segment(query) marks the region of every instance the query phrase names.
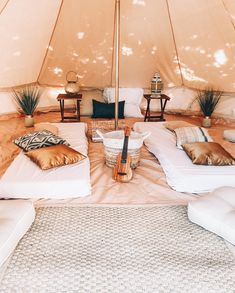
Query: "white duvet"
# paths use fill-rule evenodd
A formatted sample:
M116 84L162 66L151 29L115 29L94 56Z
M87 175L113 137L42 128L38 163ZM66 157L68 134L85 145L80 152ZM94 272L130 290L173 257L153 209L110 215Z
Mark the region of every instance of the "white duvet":
M175 135L165 128L161 122L136 122L133 130L141 132L150 131L151 134L144 142L149 151L154 154L159 161L165 173L168 184L175 190L180 192L201 193L208 192L222 186L231 186L235 187L235 166L201 166L193 164L190 159L183 150L176 148L176 142Z
M48 170L42 170L27 157L22 151L14 160L0 180L0 198L65 198L80 197L88 195L91 193L90 177L90 164L88 158L80 162L73 164ZM88 144L86 136L86 123L55 123L54 125L58 127L59 131L58 135L68 141L71 147L85 155L88 153Z

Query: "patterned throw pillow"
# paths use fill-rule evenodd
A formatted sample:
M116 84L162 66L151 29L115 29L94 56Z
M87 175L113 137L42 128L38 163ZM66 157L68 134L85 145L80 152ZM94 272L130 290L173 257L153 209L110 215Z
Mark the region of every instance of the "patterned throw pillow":
M176 139L176 146L181 149L183 144L197 142L209 142L213 141L211 137L209 135L206 129L201 127L195 127L197 126L193 127L184 127L175 129Z
M26 152L31 150L54 145L62 144L69 145L69 143L65 140L55 135L51 132L47 130L42 130L44 131L30 133L25 135L18 138L13 141L15 144L21 148Z

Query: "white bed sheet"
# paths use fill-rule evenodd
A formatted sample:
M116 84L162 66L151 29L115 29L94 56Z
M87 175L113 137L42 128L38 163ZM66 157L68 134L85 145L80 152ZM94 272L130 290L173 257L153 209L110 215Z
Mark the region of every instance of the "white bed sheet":
M88 158L80 162L73 164L44 171L42 170L35 164L22 152L14 160L0 180L0 198L70 198L87 196L91 194L90 173L90 163ZM71 147L85 155L88 153L88 143L86 133L87 125L84 123L54 123L52 124L58 127L59 131L58 135L65 139L69 142Z
M193 164L189 157L188 157L184 151L176 148L176 142L175 135L165 128L162 122L136 122L133 130L141 132L150 131L151 135L144 142L150 152L154 154L159 161L165 173L167 181L170 187L179 192L200 193L209 192L219 187L226 186L231 186L235 187L235 166L201 166Z

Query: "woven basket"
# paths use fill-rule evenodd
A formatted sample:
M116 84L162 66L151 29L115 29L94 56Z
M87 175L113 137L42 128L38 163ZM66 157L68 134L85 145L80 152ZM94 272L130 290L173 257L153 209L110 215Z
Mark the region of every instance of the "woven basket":
M105 134L98 130L97 129L97 133L102 137L104 145L104 150L107 167L108 166L112 168L116 164L117 156L120 152L122 152L124 136L124 131L115 131L109 132ZM128 149L128 153L131 157L131 168L135 169L139 164L140 158L140 150L143 144L143 140L150 135L150 132L143 133L131 132L131 134L129 140Z
M105 147L104 150L105 148L104 154L105 152L106 165L109 167L113 168L116 163L117 157L117 155L123 150L119 149ZM134 149L132 150L128 149L128 153L131 157L131 168L134 169L138 167L140 159L140 148L138 149Z

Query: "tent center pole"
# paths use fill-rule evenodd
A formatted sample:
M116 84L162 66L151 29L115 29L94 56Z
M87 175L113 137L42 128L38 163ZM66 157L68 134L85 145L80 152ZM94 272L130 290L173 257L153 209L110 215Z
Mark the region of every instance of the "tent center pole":
M118 121L119 103L118 105L119 99L119 63L120 43L120 0L114 0L116 1L115 4L115 130L119 129L118 128Z

